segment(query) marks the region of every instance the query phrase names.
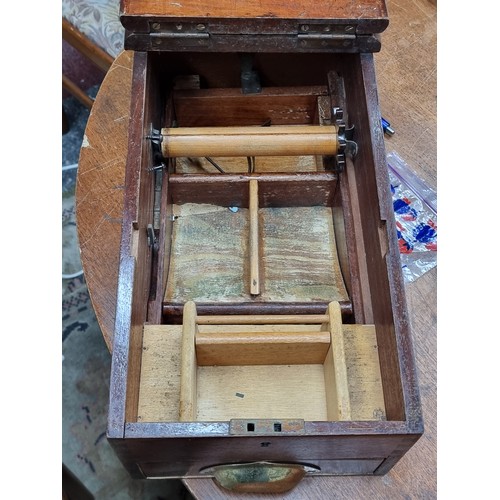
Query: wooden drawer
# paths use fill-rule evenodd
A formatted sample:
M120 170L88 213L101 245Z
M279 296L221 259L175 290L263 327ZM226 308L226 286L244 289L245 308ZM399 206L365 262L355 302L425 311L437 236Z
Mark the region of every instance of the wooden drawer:
M255 54L254 63L264 84L263 92L249 96L238 91L239 61L237 54L159 53L136 52L135 57L117 315L113 352L108 437L127 470L135 477L196 477L215 465L255 462L309 464L317 469L309 474L385 474L418 439L423 429L396 236L390 200L372 54ZM271 126L329 126L332 108L342 104L349 124L355 126L356 157L347 159L344 171L334 171L321 155L256 157L252 172L247 159L223 156L213 159L225 173L221 173L202 156L161 159L157 145L145 136L169 127L251 127L271 121ZM191 343L186 340L186 303L195 307L196 324ZM330 303L338 305L341 326L335 335L327 319ZM285 318L288 327L276 327L275 317ZM204 82L198 88L185 89L185 82ZM227 318L216 328L212 318ZM256 277L260 285L257 293L251 289Z
M384 475L423 434L423 426L388 178L372 53L361 53L363 46L313 45L294 50L288 31L279 50L271 50L269 25L255 20L254 28L265 32L263 49L242 55L239 48L253 44L258 33L230 34L244 40L233 47L212 22L209 43L194 49L171 32L170 20L150 11L148 22L124 15L130 45L135 48L124 213L110 392L108 438L125 467L136 478L218 476L220 470L264 474L287 466L291 475ZM355 28L370 37L369 23ZM336 26L315 20L314 29ZM383 7L376 26L384 28ZM294 23L289 18L280 28ZM185 31L187 18L179 24Z

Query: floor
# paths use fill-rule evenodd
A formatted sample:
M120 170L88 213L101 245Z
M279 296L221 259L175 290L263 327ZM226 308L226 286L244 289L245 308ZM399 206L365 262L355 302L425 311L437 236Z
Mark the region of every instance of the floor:
M79 256L74 207L74 193L79 153L89 113L76 99L63 92L62 107L70 129L62 136L62 228L63 232L62 327L62 353L63 357L62 380L62 455L63 463L83 484L96 500L186 500L192 498L180 480L159 480L151 481L131 479L115 455L105 437L109 387L108 382L111 359L94 314L80 263ZM70 48L63 46L63 68L94 98L104 75L87 64Z

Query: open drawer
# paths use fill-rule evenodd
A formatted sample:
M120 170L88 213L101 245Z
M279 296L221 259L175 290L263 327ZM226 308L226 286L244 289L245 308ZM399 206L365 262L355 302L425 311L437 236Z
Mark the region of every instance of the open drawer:
M252 62L262 85L260 92L246 93L240 88L241 58L237 53L137 52L135 58L117 311L112 364L108 438L128 471L137 478L214 476L225 486L219 472L273 474L281 467L287 475L385 474L421 436L423 427L388 180L371 54L318 53L310 54L255 53ZM343 142L356 143L350 154L341 155Z
M144 329L141 377L138 410L138 422L186 421L233 421L248 420L244 432L259 432L259 422L274 418L272 432L281 432L289 420L333 421L368 420L385 420L385 412L375 331L372 325L343 325L339 303L333 301L323 315L216 315L198 316L195 302L186 302L183 314L183 325L146 325Z

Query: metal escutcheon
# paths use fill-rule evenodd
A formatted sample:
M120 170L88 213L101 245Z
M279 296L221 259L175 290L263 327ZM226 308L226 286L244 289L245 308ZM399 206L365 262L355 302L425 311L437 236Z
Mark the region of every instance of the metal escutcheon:
M215 466L199 471L204 474L209 474L214 476L214 481L220 486L228 490L239 493L282 493L290 490L296 486L307 472L318 472L319 468L307 465L297 464L290 464L263 462L253 462L255 463L237 464L231 464Z

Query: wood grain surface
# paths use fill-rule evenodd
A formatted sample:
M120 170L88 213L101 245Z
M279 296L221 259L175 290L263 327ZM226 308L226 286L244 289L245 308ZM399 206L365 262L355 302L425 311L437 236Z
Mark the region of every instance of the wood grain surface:
M372 19L385 16L386 12L383 0L361 0L354 2L350 0L341 0L322 2L311 2L307 0L296 0L292 2L285 0L247 0L243 2L235 2L231 0L220 0L216 2L209 0L192 0L180 2L168 2L156 0L123 0L121 6L123 16L136 16L141 17L148 16L168 17L241 18L271 18L288 19L292 18L307 19L352 19L363 18Z
M104 79L89 118L80 154L76 190L76 218L82 265L96 316L108 348L111 350L114 326L123 204L128 130L133 53L127 51L122 53L115 61Z
M99 91L90 116L80 157L76 196L77 225L83 267L94 309L108 347L112 346L123 200L124 171L126 155L132 54L124 51L114 62ZM375 56L381 113L397 132L394 136L386 138L386 152L395 151L433 188L436 184L436 3L426 0L403 1L387 0L390 24L382 36L382 51ZM437 270L434 269L406 287L423 409L425 434L385 477L306 477L289 493L282 495L244 495L245 499L285 498L290 499L317 498L353 499L384 498L436 498L436 288ZM234 494L224 492L210 479L189 479L184 482L196 498L209 499L239 498Z
M183 325L145 325L138 413L138 422L179 422L179 408L183 409L182 396L183 380L190 395L188 399L196 402L196 411L192 418L199 421L226 421L232 418L301 418L307 420L361 420L382 420L385 414L375 331L372 325L340 325L339 331L321 331L318 323L314 332L311 325L247 325L244 332L234 333L243 326L231 325L201 325L193 344L191 338L185 367L180 366L185 359ZM342 380L334 370L335 363L337 373L342 366L345 373ZM196 360L189 348L196 344ZM340 351L339 343L346 345L345 353ZM329 350L331 334L334 347ZM220 358L221 348L227 352ZM340 321L340 309L336 319ZM235 346L237 351L229 352ZM345 399L349 408L347 413Z

